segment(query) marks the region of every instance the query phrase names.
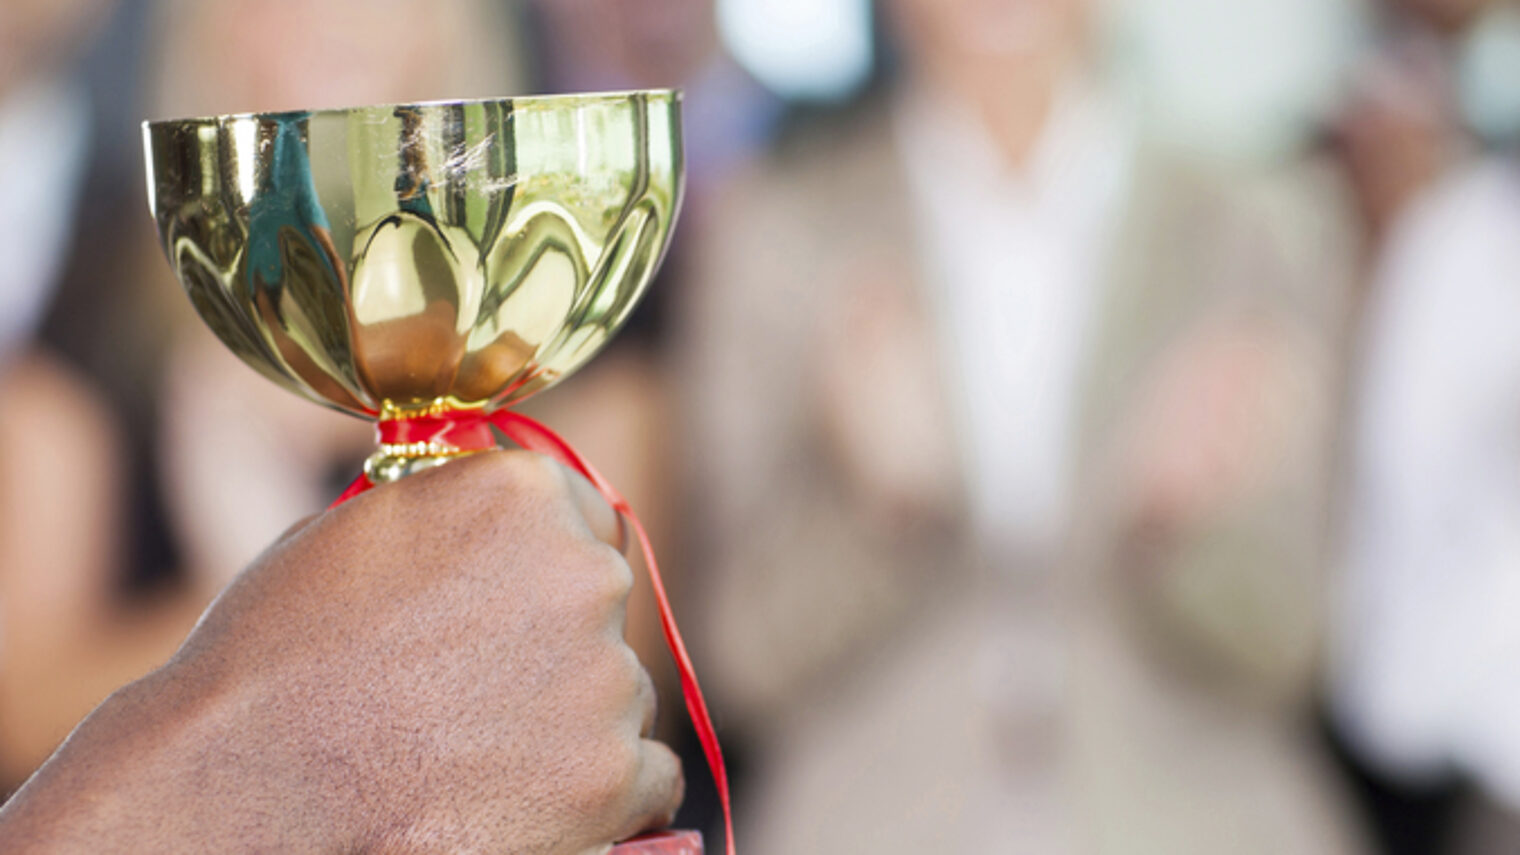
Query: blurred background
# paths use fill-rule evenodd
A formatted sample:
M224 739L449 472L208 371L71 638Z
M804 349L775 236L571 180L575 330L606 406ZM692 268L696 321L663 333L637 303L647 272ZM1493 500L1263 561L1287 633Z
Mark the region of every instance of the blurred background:
M526 408L564 432L627 493L653 530L733 765L741 848L748 853L1510 853L1520 849L1520 5L1495 0L8 0L0 5L0 151L10 203L0 211L0 792L13 790L103 696L166 659L216 591L285 527L329 503L369 451L370 428L290 397L237 363L196 321L157 246L143 193L141 118L541 92L683 86L690 181L680 227L651 295L607 354ZM681 823L715 830L713 797L642 589L632 602L631 639L666 687L664 737L683 748L692 785Z

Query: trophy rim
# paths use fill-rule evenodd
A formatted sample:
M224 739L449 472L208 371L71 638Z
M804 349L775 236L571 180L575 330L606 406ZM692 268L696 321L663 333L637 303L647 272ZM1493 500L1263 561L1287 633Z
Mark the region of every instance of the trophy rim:
M517 105L529 103L540 105L567 107L598 103L628 101L639 97L661 99L679 103L684 99L684 91L679 88L652 88L552 94L538 94L380 103L339 107L232 113L186 117L144 120L141 125L144 130L178 126L183 127L223 123L231 121L272 119L298 115L310 117L331 117L370 111L404 108L426 108L431 109L490 104Z

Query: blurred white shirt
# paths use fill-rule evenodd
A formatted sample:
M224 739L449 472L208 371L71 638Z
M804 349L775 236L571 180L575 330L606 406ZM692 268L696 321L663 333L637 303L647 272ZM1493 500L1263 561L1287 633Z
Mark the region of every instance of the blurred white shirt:
M1113 231L1125 200L1133 145L1125 114L1094 88L1073 87L1058 100L1024 169L1012 170L976 119L946 101L909 97L894 114L915 212L929 300L944 361L973 517L983 541L995 556L1046 552L1064 529L1069 510L1074 410Z
M1520 806L1520 173L1508 164L1486 161L1452 176L1407 214L1392 233L1375 274L1367 347L1360 369L1344 559L1344 581L1332 643L1332 705L1348 737L1372 761L1395 773L1418 778L1456 768L1472 773L1512 806Z

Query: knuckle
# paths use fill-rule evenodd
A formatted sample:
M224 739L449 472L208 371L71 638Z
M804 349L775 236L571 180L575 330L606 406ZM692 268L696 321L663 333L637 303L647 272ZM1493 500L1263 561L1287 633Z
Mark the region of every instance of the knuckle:
M643 761L655 769L656 773L649 782L652 791L647 794L650 804L663 811L661 824L670 824L684 799L686 786L683 764L679 756L665 744L654 740L645 740L644 745Z
M638 747L626 740L609 740L606 744L587 752L582 765L583 771L578 788L578 801L587 809L600 812L614 806L629 804L638 779L639 759Z
M504 498L546 492L554 489L556 481L563 481L557 472L555 463L542 455L516 449L498 449L479 454L471 455L464 460L437 469L458 471L459 476L476 482L472 486L487 491L493 491Z
M621 605L632 589L634 581L632 570L621 554L611 547L598 541L579 540L566 551L564 567L568 571L562 575L562 592L568 601L566 607L573 610L581 610L600 616L609 608Z
M625 644L623 654L632 677L634 693L634 701L641 705L652 705L657 703L658 695L652 676L639 658L637 653L629 646Z
M678 759L671 796L671 803L663 818L662 825L668 825L675 821L676 815L685 798L686 782L684 772Z
M620 710L624 715L639 718L647 701L646 672L637 656L626 643L620 643L614 672L608 681L615 687L616 695L620 702Z
M617 619L619 615L626 616L627 603L632 589L632 578L626 564L616 557L605 560L606 569L593 582L594 588L588 604L590 613L602 621Z
M601 590L604 596L620 602L626 599L633 589L635 580L632 569L625 557L612 546L599 541L591 546L596 554L593 564L603 583Z
M620 640L605 639L583 664L582 678L588 690L595 692L597 699L595 703L601 715L608 715L617 720L626 722L632 719L638 709L642 691L639 676L641 666L626 644Z
M665 819L666 825L674 819L674 814L684 800L686 788L686 781L683 762L679 756L662 743L655 743L669 756L669 774L667 780L668 813Z
M642 666L633 650L624 642L618 640L609 645L609 650L598 673L601 684L607 689L610 697L615 698L620 712L639 696Z
M515 488L541 495L565 493L567 489L563 469L558 463L546 456L531 452L519 450L511 450L503 453L504 460L502 466Z
M653 690L654 686L652 676L643 663L634 649L624 642L620 650L623 660L637 685L640 693Z

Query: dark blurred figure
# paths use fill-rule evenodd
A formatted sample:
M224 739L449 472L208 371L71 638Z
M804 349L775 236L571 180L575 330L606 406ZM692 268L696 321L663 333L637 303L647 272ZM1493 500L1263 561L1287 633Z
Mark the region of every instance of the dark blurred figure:
M1367 246L1374 254L1383 244L1396 221L1420 195L1459 162L1472 142L1462 127L1449 55L1450 47L1435 31L1400 18L1386 24L1377 48L1356 67L1346 104L1334 127L1365 229Z
M797 131L719 197L679 324L706 587L704 643L730 732L747 735L761 767L740 811L741 835L758 855L859 852L1341 853L1356 848L1305 730L1321 609L1321 543L1336 345L1351 270L1334 174L1311 163L1224 170L1149 142L1140 116L1102 69L1093 4L1077 0L988 2L901 0L882 6L900 43L905 75L884 97Z
M156 538L133 536L139 520L134 463L141 448L123 436L114 402L132 398L135 388L106 389L91 370L112 344L95 340L120 302L121 247L149 230L130 227L140 215L140 179L124 190L118 147L137 138L121 129L130 92L142 4L91 2L17 2L0 9L0 154L11 180L0 235L7 261L0 279L0 511L0 793L14 787L47 755L78 718L111 690L167 657L200 606L152 584L156 574L141 567L159 553ZM87 317L59 318L84 290L96 295ZM135 364L139 355L127 342L119 342L118 364ZM27 338L47 317L40 340Z
M1339 557L1344 581L1338 602L1329 676L1332 731L1385 853L1496 853L1520 850L1520 680L1520 586L1520 463L1516 415L1520 410L1520 351L1512 328L1520 308L1520 171L1511 154L1492 149L1520 101L1520 45L1514 7L1482 0L1408 0L1387 5L1380 41L1361 66L1337 130L1367 228L1366 286L1348 409L1349 483Z

